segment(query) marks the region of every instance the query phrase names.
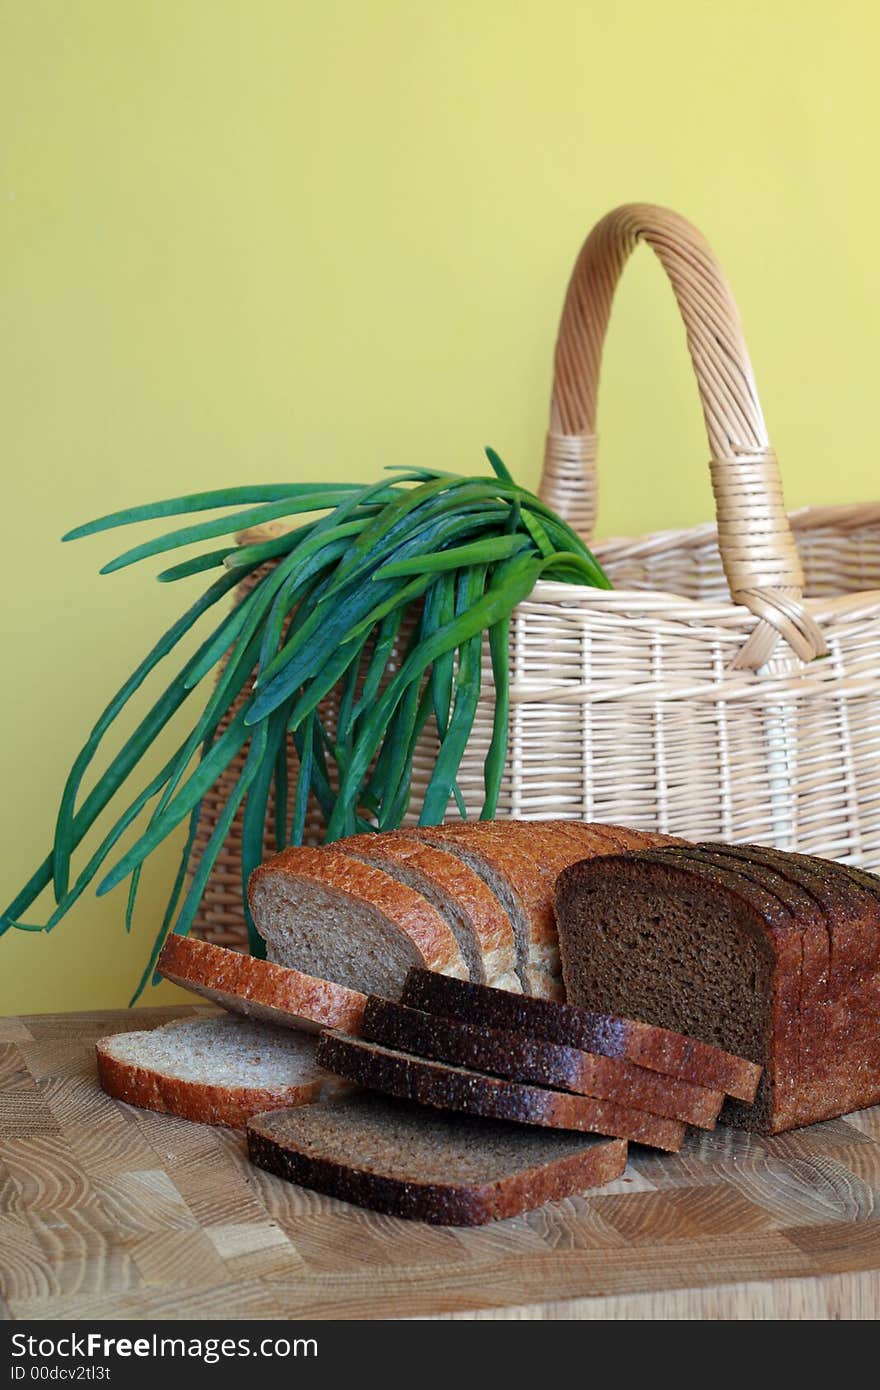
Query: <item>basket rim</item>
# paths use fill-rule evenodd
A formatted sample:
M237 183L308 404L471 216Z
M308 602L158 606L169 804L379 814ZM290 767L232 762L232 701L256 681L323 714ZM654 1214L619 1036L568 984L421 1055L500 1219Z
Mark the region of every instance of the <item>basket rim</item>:
M587 608L605 613L611 617L635 610L643 614L655 613L667 619L737 628L743 630L750 630L757 621L753 613L730 600L693 599L667 590L614 588L609 590L573 585L557 581L539 580L529 596L517 605L518 610L552 613L561 609L574 614ZM880 612L880 588L848 594L804 599L803 604L818 622L843 618L874 617Z
M799 533L828 528L846 532L856 531L873 526L880 526L880 501L807 506L790 511L787 515L794 532ZM681 528L671 528L633 535L621 534L594 541L592 547L597 556L624 549L635 554L675 544L681 547L702 545L718 539L718 527L716 521L707 521Z

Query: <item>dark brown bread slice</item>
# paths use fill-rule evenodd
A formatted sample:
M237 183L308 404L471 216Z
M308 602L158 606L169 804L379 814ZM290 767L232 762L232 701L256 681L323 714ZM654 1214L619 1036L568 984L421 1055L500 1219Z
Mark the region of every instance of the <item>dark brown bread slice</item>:
M328 1026L357 1033L367 997L341 985L190 937L172 935L166 940L156 968L168 980L212 1000L228 1010L280 1026L314 1032Z
M530 1084L556 1088L603 1099L707 1129L714 1129L724 1098L723 1093L669 1078L620 1059L614 1059L505 1031L477 1027L372 996L367 1002L361 1035L366 1040L393 1049Z
M880 877L876 872L838 861L833 861L837 866L879 901L880 901ZM817 859L813 856L802 855L798 858L804 858L817 863L829 862Z
M531 1129L501 1121L445 1114L374 1095L357 1095L308 1107L308 1111L284 1110L252 1118L248 1126L249 1155L255 1164L289 1181L378 1212L435 1224L473 1226L511 1216L615 1180L624 1172L628 1148L623 1140Z
M785 853L786 871L798 877L825 904L830 923L829 966L828 991L832 1003L847 991L853 976L876 968L880 949L880 918L877 879L855 868L813 856L775 851L778 856Z
M862 871L824 859L755 845L745 845L726 848L726 853L742 859L771 863L813 898L824 915L827 947L823 1001L827 1015L826 1030L834 1031L835 1011L843 999L847 1005L852 1003L852 983L877 969L880 944L880 883Z
M791 856L780 851L754 846L722 846L709 842L700 846L700 851L720 854L728 864L734 864L739 872L758 878L779 895L802 928L802 964L799 997L799 1054L796 1072L792 1079L792 1090L797 1092L793 1102L798 1113L815 1114L821 1107L821 1095L825 1088L822 1061L827 1030L828 976L831 946L831 922L821 895L817 896L805 876L792 868Z
M614 1058L621 1058L667 1076L719 1091L748 1102L754 1099L762 1067L682 1034L636 1020L529 997L449 979L432 972L414 969L408 973L401 1000L406 1005L483 1027L500 1029Z
M318 1063L342 1078L395 1097L446 1110L550 1128L591 1132L628 1140L675 1153L682 1145L686 1126L678 1121L653 1115L606 1100L512 1082L456 1066L414 1056L332 1031L323 1034L318 1045Z
M805 876L797 873L790 854L771 848L754 845L722 845L712 841L698 845L699 850L721 854L730 862L735 862L738 871L754 876L756 872L768 872L777 876L774 889L783 899L790 910L804 922L812 922L813 930L809 932L805 930L801 1013L821 1015L827 1000L828 968L830 949L830 924L822 894L817 895ZM823 1030L822 1019L818 1018L810 1025Z

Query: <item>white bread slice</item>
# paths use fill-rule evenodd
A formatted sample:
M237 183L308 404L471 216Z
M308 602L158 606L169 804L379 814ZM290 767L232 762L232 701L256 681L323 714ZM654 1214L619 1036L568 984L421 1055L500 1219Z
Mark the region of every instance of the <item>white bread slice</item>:
M518 992L522 989L515 971L515 939L511 921L495 894L477 873L456 856L419 840L393 832L359 834L335 843L333 849L374 865L426 897L447 921L460 947L468 967L470 981Z
M366 1004L366 996L335 983L191 937L170 935L159 957L157 968L164 978L211 1000L224 1008L269 1024L311 1032L327 1027L357 1034Z
M325 1087L332 1090L335 1082L315 1061L315 1039L226 1014L180 1019L151 1030L120 1033L100 1039L95 1046L100 1084L109 1095L131 1104L201 1122L242 1128L251 1115L274 1108L298 1106L317 1099Z
M351 989L396 998L409 968L417 966L468 980L468 967L448 923L422 895L374 866L353 859L331 848L289 847L255 870L249 881L248 899L255 926L266 941L269 960L346 986Z

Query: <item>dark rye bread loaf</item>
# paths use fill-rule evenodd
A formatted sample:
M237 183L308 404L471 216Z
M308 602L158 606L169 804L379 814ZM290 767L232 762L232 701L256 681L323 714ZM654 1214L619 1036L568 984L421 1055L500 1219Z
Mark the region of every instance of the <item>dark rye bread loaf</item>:
M428 971L413 969L407 975L401 1000L406 1005L482 1027L500 1029L610 1057L624 1059L649 1070L751 1102L758 1086L761 1066L695 1039L633 1019L528 997L450 979Z
M880 1040L877 1035L877 900L874 894L865 890L847 868L829 862L751 845L725 851L740 860L756 858L773 863L811 897L825 923L819 938L825 945L820 989L809 989L806 948L801 1008L802 1051L797 1076L797 1114L821 1118L859 1107L866 1079L870 1085L870 1069L880 1065Z
M582 1007L624 1012L716 1045L762 1065L763 1073L753 1106L725 1107L721 1119L749 1128L785 1128L790 1120L799 1026L798 1015L802 958L801 933L782 901L732 870L719 869L708 857L675 849L632 853L604 861L607 870L601 880L590 874L587 860L559 877L556 903L568 997Z
M822 1028L816 1027L816 1056L811 1067L803 1066L803 1088L807 1095L805 1106L812 1115L827 1116L873 1103L876 1090L874 1079L880 1071L880 886L874 876L857 869L815 857L745 846L735 852L774 857L819 902L826 916L828 953L824 995L819 1013Z
M373 996L367 1001L361 1033L364 1040L423 1057L514 1080L615 1101L626 1106L686 1122L705 1129L714 1128L724 1098L723 1093L668 1078L620 1059L613 1059L510 1032L478 1027L398 1004Z
M508 1217L612 1181L624 1172L628 1147L623 1140L530 1129L506 1122L444 1114L386 1098L360 1094L296 1110L282 1110L253 1118L248 1125L248 1151L253 1163L289 1181L385 1214L437 1224L473 1226Z
M761 1084L753 1107L746 1116L737 1103L728 1104L721 1118L726 1122L748 1126L757 1116L772 1112L780 1124L801 1114L805 1103L804 1080L812 1075L810 1060L818 1055L818 1039L821 1017L807 1012L805 1003L811 975L816 976L816 954L821 965L822 947L826 940L823 917L815 901L797 885L786 880L780 873L761 864L747 864L712 848L678 848L664 851L657 862L673 861L704 880L712 893L733 896L734 913L745 914L745 903L764 919L765 929L775 944L778 959L787 966L775 976L771 1013L772 1022Z
M805 864L802 857L762 848L712 846L640 852L606 860L601 878L585 862L560 877L557 907L567 988L572 998L588 1007L626 1009L662 1026L681 1028L766 1063L767 1070L754 1108L723 1112L722 1117L743 1126L776 1133L880 1100L880 1044L878 1018L880 959L877 948L880 901L865 887L858 893L849 871L826 860Z
M605 1100L517 1083L444 1063L424 1059L335 1032L325 1032L318 1043L318 1062L327 1070L368 1089L435 1108L549 1128L590 1132L637 1142L671 1152L681 1149L685 1133L685 1124Z

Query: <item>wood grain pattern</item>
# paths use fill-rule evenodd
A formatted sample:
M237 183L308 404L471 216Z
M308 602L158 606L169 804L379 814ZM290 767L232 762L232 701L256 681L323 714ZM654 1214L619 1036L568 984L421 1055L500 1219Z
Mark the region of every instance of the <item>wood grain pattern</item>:
M242 1136L131 1108L102 1094L95 1081L93 1041L105 1032L148 1026L199 1010L186 1008L0 1020L0 1309L11 1318L445 1317L564 1318L875 1318L880 1310L880 1108L770 1139L728 1130L690 1135L680 1155L634 1150L625 1176L602 1189L476 1231L433 1228L362 1211L293 1186L248 1165Z

